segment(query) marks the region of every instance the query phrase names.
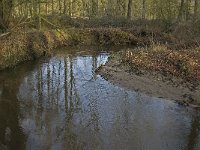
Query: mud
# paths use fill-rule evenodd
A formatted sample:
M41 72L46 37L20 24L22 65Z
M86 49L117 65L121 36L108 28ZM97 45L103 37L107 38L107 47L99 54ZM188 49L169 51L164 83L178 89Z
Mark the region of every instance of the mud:
M153 72L142 71L138 74L137 72L131 71L130 70L130 66L128 66L122 63L118 57L111 57L106 64L99 67L95 72L99 74L114 84L127 89L132 90L146 94L150 96L154 96L159 98L163 98L176 101L178 103L185 106L190 106L198 108L200 108L200 85L198 84L198 80L195 84L193 83L185 82L185 81L179 78L171 76L164 76L160 74Z

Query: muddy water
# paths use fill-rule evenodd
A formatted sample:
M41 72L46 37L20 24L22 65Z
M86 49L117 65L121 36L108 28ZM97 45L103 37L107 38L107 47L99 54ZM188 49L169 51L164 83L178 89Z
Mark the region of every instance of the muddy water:
M38 62L27 63L11 71L0 72L0 150L8 149L15 150L81 150L134 150L176 150L181 149L192 150L196 150L200 149L200 115L199 111L180 106L172 101L152 97L132 91L128 91L124 89L111 84L100 76L94 73L96 68L107 61L110 51L94 51L94 49L88 50L84 48L78 50L74 49L70 50L70 49L59 50L55 55L48 59L41 60Z

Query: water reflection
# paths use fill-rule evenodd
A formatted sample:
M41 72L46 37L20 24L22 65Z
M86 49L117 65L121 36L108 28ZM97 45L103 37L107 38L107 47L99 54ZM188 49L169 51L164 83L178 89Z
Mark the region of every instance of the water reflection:
M188 141L186 149L188 150L192 150L200 148L200 142L199 144L200 138L200 116L198 115L194 115L192 119L190 132L188 137Z
M199 132L200 124L199 112L188 108L182 108L173 102L151 97L138 93L125 90L115 86L94 73L95 69L102 64L108 59L109 54L104 52L64 50L58 52L55 56L51 58L32 65L25 65L22 69L11 72L1 73L0 80L0 144L3 149L18 149L43 150L56 149L81 150L79 149L96 150L106 149L113 150L119 150L123 149L127 150L138 149L144 150L155 149L169 150L174 149L186 149L191 150L200 148Z
M20 105L19 101L17 97L17 93L19 89L19 85L20 85L26 73L30 71L30 69L25 67L23 68L27 71L22 70L6 72L4 73L0 73L0 149L4 150L5 149L14 150L18 149L22 150L25 149L26 137L24 132L20 124L20 122L19 118L21 117L20 110Z

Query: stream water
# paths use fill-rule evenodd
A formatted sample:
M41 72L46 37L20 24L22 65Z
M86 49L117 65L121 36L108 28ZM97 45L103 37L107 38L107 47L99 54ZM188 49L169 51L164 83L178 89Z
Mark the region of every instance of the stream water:
M0 150L92 150L180 150L184 149L189 150L200 150L200 112L191 108L181 106L171 101L148 96L143 94L117 87L94 72L97 67L106 62L109 56L112 51L106 49L94 50L96 48L81 48L73 49L65 48L65 49L57 51L55 55L50 58L24 64L14 69L0 72Z

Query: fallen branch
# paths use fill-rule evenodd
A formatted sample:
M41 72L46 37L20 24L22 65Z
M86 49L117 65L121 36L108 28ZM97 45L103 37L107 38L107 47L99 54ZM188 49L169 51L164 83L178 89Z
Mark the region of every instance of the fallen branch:
M10 32L6 32L8 33L4 33L0 35L0 38L7 36L11 34Z

